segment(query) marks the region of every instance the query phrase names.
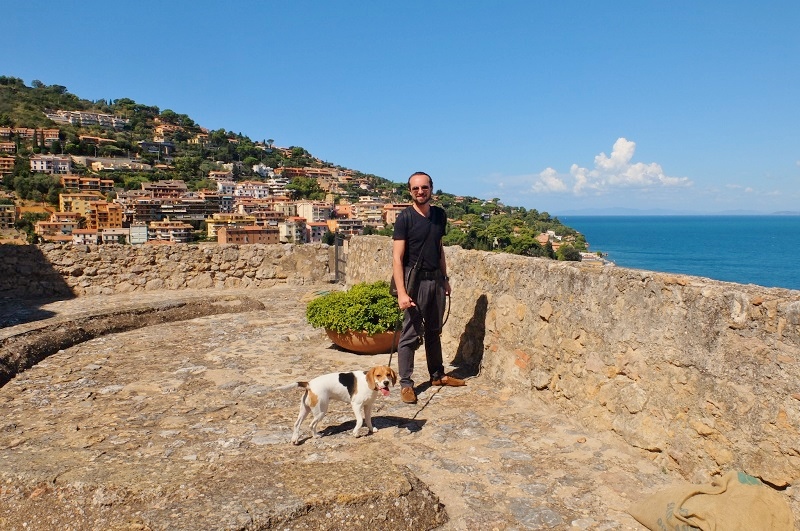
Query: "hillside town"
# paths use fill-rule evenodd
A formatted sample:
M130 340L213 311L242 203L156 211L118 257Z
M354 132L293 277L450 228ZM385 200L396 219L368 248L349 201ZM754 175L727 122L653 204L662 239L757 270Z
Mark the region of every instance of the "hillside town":
M233 181L231 172L213 171L208 178L216 182L218 188L191 192L183 180L163 180L141 183L141 189L127 191L115 189L113 180L71 174L72 156L37 155L30 158L32 170L41 173L58 174L65 192L60 193L58 209L46 205L22 206L0 205L0 226L10 229L24 212L46 213L50 219L36 222L35 233L43 241L70 241L77 244L98 243L183 243L192 241L195 222L203 222L206 229L205 239L222 243L300 243L321 242L325 233L363 234L366 226L377 230L394 223L397 213L409 205L389 203L377 197L362 196L357 203L341 202L334 204L334 193L339 183L350 180L350 176L335 170L326 171L315 168L265 168L266 181ZM325 201L292 200L286 189L293 175L315 176L319 185L330 191ZM86 158L88 164L103 163ZM112 202L106 199L109 194L116 195Z
M137 142L143 150L157 155L160 163L152 166L136 158L70 155L66 154L34 154L29 157L30 173L57 176L64 191L58 194L58 208L45 204L0 204L0 228L10 229L25 212L47 215L47 219L35 222L35 233L41 242L71 242L75 244L157 244L184 243L197 240L241 244L308 243L321 242L327 234L357 235L380 231L394 224L397 214L411 204L392 202L398 190L382 194L371 190L370 180L354 178L354 171L332 167L270 167L260 163L244 169L241 162L219 163L220 169L209 171L206 179L217 187L192 191L182 179L167 179L141 183L140 190L123 190L112 178L102 178L103 172L133 170L142 171L169 170L175 148L170 137L183 128L156 120L153 141ZM59 142L59 128L44 129L0 127L0 175L10 175L15 165L15 153L20 141L27 143ZM46 114L53 121L83 126L94 125L117 129L125 127L125 119L96 113L57 111ZM295 177L312 178L326 195L324 200L293 199L287 187ZM561 237L551 230L537 236L540 245L551 244L555 251L561 245ZM342 197L343 188L354 185L366 192L353 201ZM98 146L113 141L97 136L81 135L80 141ZM203 129L187 142L202 145L208 141L208 131ZM283 151L284 155L291 156L291 149L256 142L258 149ZM259 176L261 180L235 180L245 171ZM454 227L461 228L462 220L450 220ZM76 166L88 170L90 174L74 172ZM204 229L198 238L198 226Z
M397 215L411 203L404 181L398 183L321 160L299 146L278 147L273 139L255 140L230 130L204 128L186 115L125 99L92 101L80 99L59 85L46 85L34 79L30 88L19 78L0 77L0 243L37 243L155 245L200 242L231 244L330 243L353 235L372 234L390 235ZM595 259L582 235L545 212L503 205L500 200L460 196L436 190L432 199L448 213L448 231L442 243L467 248L565 260Z
M35 222L35 233L41 241L71 242L77 244L122 243L128 244L183 243L197 239L196 226L205 228L199 239L224 243L302 243L321 242L326 233L363 234L367 227L378 230L394 223L397 213L409 205L392 203L378 196L362 195L357 202L335 201L344 184L354 184L352 171L334 168L286 167L272 168L261 163L247 169L263 180L236 180L234 175L243 173L242 162L220 163L221 170L209 170L207 178L216 188L191 191L184 180L172 179L141 183L141 189L127 191L118 187L113 179L100 176L103 172L133 170L140 171L169 170L175 148L170 138L182 127L156 121L153 140L137 142L143 150L158 155L161 164L150 165L137 158L68 155L64 154L34 154L29 157L30 172L57 176L64 191L58 195L58 208L44 204L30 205L0 204L0 228L9 229L26 212L48 215L48 219ZM44 129L0 127L0 176L10 175L14 168L16 150L20 142L49 144L60 140L59 128ZM104 114L58 110L45 114L53 121L83 126L95 125L117 129L127 126L127 120ZM314 178L327 197L323 201L294 200L287 187L294 177ZM114 141L98 136L81 135L81 141L99 146ZM202 145L208 142L208 130L202 130L187 142ZM277 149L290 156L290 149L256 143L262 149ZM91 175L73 172L76 165L90 171ZM369 184L365 181L356 184L367 191Z

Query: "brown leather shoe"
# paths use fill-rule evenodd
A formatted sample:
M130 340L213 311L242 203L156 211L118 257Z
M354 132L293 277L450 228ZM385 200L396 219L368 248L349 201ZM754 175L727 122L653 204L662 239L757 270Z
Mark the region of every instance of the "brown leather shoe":
M454 377L445 375L440 379L432 380L431 383L432 386L448 386L457 387L466 385L465 381Z
M413 404L417 403L417 397L413 388L411 387L403 387L400 394L401 398L404 403Z

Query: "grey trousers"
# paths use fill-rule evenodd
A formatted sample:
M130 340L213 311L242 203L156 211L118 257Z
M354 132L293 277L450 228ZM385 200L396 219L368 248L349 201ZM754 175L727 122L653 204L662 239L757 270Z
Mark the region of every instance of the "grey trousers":
M398 343L398 365L401 387L413 387L414 354L419 345L419 338L423 336L426 355L428 372L431 380L440 379L444 374L443 359L440 335L446 300L445 290L441 280L421 280L415 296L411 294L416 306L405 310L401 333Z

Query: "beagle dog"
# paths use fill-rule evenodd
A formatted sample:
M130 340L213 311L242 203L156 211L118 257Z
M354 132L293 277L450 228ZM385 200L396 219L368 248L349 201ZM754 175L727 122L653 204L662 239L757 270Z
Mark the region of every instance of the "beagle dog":
M397 373L388 366L377 366L365 371L357 371L341 373L332 373L319 376L307 382L301 381L281 388L281 389L300 388L305 390L301 399L299 415L295 424L291 442L295 445L299 444L301 425L310 412L314 414L311 424L311 432L314 437L320 437L316 427L326 414L330 400L337 400L350 403L356 418L356 423L353 433L355 437L359 436L360 429L365 422L369 433L379 431L372 426L372 408L378 392L388 397L390 391L388 387L395 385L397 380Z

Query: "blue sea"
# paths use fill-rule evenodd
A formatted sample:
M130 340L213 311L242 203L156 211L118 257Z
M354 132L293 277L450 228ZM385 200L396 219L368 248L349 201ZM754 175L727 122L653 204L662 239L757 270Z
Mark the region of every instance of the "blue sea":
M800 216L558 216L561 222L583 234L589 244L589 251L607 253L607 259L622 267L685 274L739 283L800 290Z

